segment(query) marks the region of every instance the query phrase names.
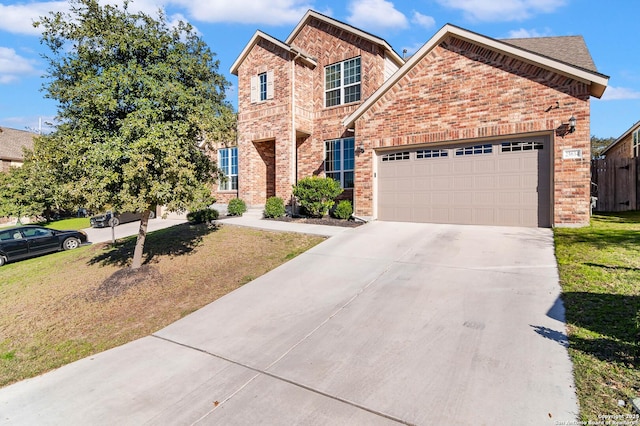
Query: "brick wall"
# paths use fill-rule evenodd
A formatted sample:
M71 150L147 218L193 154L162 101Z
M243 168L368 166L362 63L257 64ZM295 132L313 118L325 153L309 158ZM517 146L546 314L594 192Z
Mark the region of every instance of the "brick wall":
M588 85L455 38L450 38L434 49L360 118L356 124L356 144L364 142L365 152L356 158L356 182L355 205L357 215L368 216L373 215L373 150L378 148L417 144L433 144L451 141L498 137L507 135L533 133L547 133L552 135L554 150L554 224L559 225L587 225L589 219L590 153L590 115ZM564 148L580 148L583 152L582 160L561 160ZM577 118L576 132L560 137L558 132L572 115ZM548 109L559 101L560 108Z
M633 132L630 132L625 138L620 141L612 148L606 153L606 159L625 158L629 158L633 157L633 153L632 140Z

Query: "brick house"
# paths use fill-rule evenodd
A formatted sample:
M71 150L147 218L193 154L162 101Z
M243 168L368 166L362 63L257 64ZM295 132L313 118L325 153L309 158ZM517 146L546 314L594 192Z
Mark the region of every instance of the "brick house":
M601 154L608 159L625 158L635 158L640 157L640 120L633 125L611 144L604 149Z
M238 195L250 205L261 205L274 194L288 201L297 179L312 175L330 176L339 181L354 204L354 215L368 219L473 224L538 226L577 226L589 223L590 96L601 97L609 79L598 72L581 36L497 40L450 25L446 25L406 62L383 39L313 11L308 11L284 42L257 31L230 69L238 78Z

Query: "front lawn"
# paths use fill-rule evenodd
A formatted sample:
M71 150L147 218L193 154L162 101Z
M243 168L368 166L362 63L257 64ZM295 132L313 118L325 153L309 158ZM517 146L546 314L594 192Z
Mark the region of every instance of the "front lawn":
M618 214L594 215L590 227L576 229L560 228L555 229L556 252L565 307L570 346L569 351L573 364L582 421L600 421L599 416L619 414L631 416L627 420L636 418L630 401L640 396L640 212L626 212Z
M217 230L184 224L148 234L146 248L146 263L138 274L122 274L123 268L131 258L135 237L124 240L115 247L105 244L97 244L8 264L0 268L0 387L30 377L90 355L150 334L211 302L305 251L322 241L321 237L289 233L276 233L226 225Z

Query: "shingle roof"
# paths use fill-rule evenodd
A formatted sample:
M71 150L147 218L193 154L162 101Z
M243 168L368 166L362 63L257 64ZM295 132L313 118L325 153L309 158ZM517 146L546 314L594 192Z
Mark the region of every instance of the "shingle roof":
M591 71L598 72L595 64L589 52L585 42L582 36L559 36L555 37L516 38L512 39L501 39L502 42L560 61Z
M23 159L23 148L33 149L34 143L33 139L36 134L26 131L18 130L5 127L0 127L0 159L15 160L19 160Z

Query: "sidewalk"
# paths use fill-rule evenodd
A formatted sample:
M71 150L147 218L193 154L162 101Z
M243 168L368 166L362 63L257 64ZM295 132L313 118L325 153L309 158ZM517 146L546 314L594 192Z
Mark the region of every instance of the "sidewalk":
M262 210L258 209L250 209L242 215L244 216L234 217L227 217L218 221L224 224L229 224L248 227L275 231L294 232L330 237L338 235L348 230L354 228L335 226L319 225L300 223L288 222L264 219Z

